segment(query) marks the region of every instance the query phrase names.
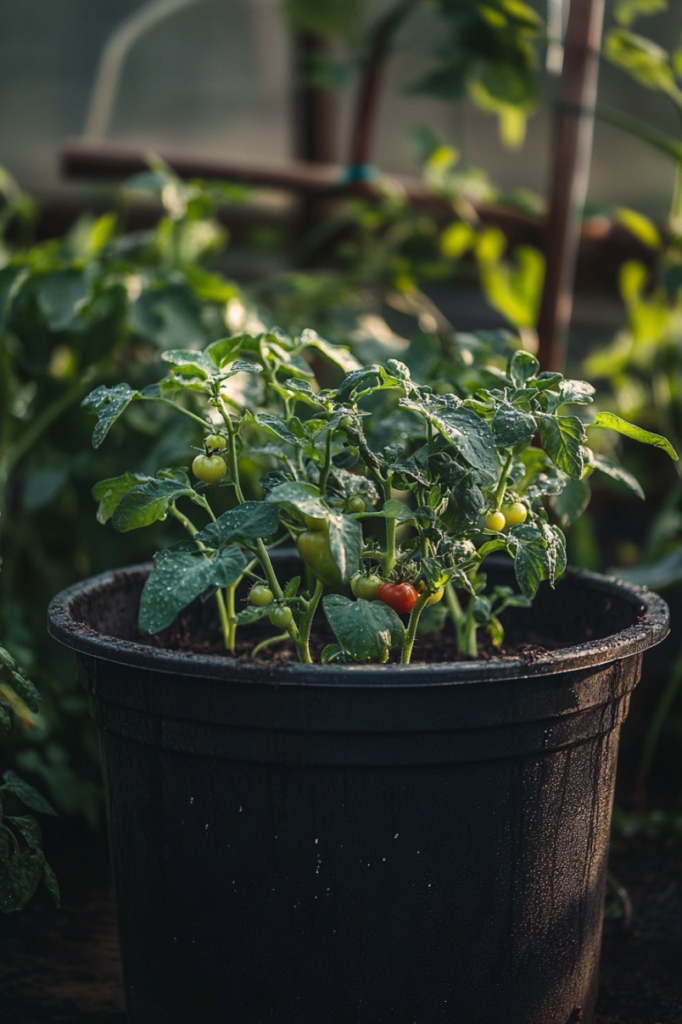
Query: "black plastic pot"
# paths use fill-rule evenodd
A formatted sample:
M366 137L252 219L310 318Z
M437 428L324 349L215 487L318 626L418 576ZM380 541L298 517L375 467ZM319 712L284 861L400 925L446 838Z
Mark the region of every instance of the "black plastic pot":
M609 579L570 571L554 592L544 588L532 612L513 610L506 621L576 645L537 658L420 666L271 667L153 649L136 641L135 620L145 566L91 579L60 594L50 608L50 634L76 651L77 668L99 725L130 1024L565 1024L592 1021L598 970L606 863L619 731L640 672L642 653L668 633L668 607L656 595ZM495 570L501 583L511 572L504 565Z

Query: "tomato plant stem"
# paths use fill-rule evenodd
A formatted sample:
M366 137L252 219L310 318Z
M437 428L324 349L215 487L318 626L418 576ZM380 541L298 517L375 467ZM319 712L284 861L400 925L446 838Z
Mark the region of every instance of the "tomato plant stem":
M253 657L261 650L270 645L290 639L289 632L285 632L272 637L267 638L254 646L251 652L251 657Z
M235 488L236 496L239 504L243 504L245 500L241 487L240 481L238 455L236 444L236 435L233 423L222 396L218 394L217 399L219 404L219 408L224 420L228 434L229 463L232 476L232 481Z
M467 608L464 630L463 643L459 648L463 653L475 659L478 653L476 632L477 628L474 616L474 596L472 595L469 600Z
M418 624L422 611L431 595L427 590L425 593L420 596L411 613L407 629L406 639L402 649L401 664L409 664L416 635Z
M507 479L512 463L514 453L510 452L504 465L495 497L496 509L499 509L503 500L505 492Z
M234 651L234 623L230 622L222 591L218 589L215 595L225 646L228 650ZM169 514L180 522L193 539L199 531L189 519L189 518L179 511L174 503L171 503L168 509ZM205 505L213 520L216 519L204 498ZM199 550L204 552L204 545L196 541ZM206 553L204 557L209 557Z
M300 634L297 643L297 647L301 661L305 664L312 664L312 659L309 647L310 635L313 619L321 597L325 585L319 580L316 580L315 589L311 598L304 607L304 611L300 621Z
M320 494L324 497L331 465L332 439L332 430L328 429L327 435L325 453L325 461L323 469L320 475L319 486Z

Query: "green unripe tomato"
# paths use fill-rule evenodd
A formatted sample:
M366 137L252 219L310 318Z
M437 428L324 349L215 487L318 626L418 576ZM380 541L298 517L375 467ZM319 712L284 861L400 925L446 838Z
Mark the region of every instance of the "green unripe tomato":
M365 503L363 498L359 496L354 496L346 500L345 507L345 511L348 513L360 513L365 511Z
M285 606L276 606L269 614L270 623L279 628L286 628L291 624L293 617L291 609Z
M249 599L250 604L256 607L263 607L271 603L274 599L273 592L267 587L263 585L255 585L250 592Z
M498 532L503 530L506 524L505 515L500 511L495 511L488 514L485 519L485 527Z
M376 573L366 576L361 575L353 577L351 581L351 589L354 595L359 599L369 601L377 600L377 592L384 582Z
M522 502L515 502L507 506L503 506L503 512L507 526L512 527L522 524L526 520L528 513L527 507Z
M296 543L298 552L304 563L309 566L320 581L328 585L339 586L341 582L341 574L332 556L328 531L310 530L299 535Z
M227 446L227 442L221 435L215 434L209 434L204 440L205 447L213 454L217 452L224 451Z
M305 523L308 530L321 532L328 530L328 524L326 519L305 515Z
M425 607L429 607L441 601L443 597L444 593L444 588L442 588L430 595L430 596L425 603Z
M193 472L198 479L206 483L214 483L220 480L225 474L227 470L225 461L218 455L197 455L194 459L192 465Z
M343 416L339 422L338 427L340 429L346 429L350 428L353 424L353 419L349 416Z

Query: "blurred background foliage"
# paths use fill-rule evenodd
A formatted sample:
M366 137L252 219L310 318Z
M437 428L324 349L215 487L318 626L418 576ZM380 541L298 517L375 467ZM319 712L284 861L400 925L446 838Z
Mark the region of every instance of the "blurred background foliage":
M422 382L456 391L463 380L485 379L518 344L534 350L545 260L537 244L518 240L485 210L507 211L537 224L545 205L536 192L538 164L532 116L543 119L554 88L544 69L556 40L545 28L541 5L510 0L374 3L369 0L285 0L274 13L262 3L262 18L277 16L278 31L315 32L331 42L314 70L319 83L342 90L366 72L380 28L389 24L400 65L406 23L411 17L422 56L397 83L391 75L373 160L387 151L382 135L398 92L408 107L422 93L447 101L461 119L473 104L481 117L493 114L502 144L520 148L513 164L489 160L490 174L475 167L465 133L437 116L399 135L433 202L413 204L395 178L376 176L377 197L358 195L333 203L303 237L293 238L275 219L240 229L239 213L269 197L234 185L180 180L160 159L151 157L149 171L98 197L93 207L107 212L80 216L64 234L43 238L39 205L3 169L0 183L0 717L11 728L2 738L2 766L31 778L62 814L81 816L98 828L101 802L96 738L68 658L44 635L46 605L53 594L83 576L147 559L159 537L114 533L97 524L90 492L95 481L120 474L143 456L145 473L190 459L195 438L183 424L131 410L126 431L115 427L106 450L94 452L89 443L91 425L79 402L94 386L126 381L139 388L158 377L157 358L163 348L201 348L219 336L277 325L291 332L310 326L330 341L350 346L362 361L399 357ZM663 217L663 186L643 214L622 202L637 191L614 185L611 201L590 205L585 218L621 227L641 256L618 267L619 306L607 295L613 338L599 345L573 340L570 371L598 385L598 405L672 438L679 451L682 436L682 20L663 0L622 0L612 5L603 58L647 103L607 86L607 98L626 101L599 107L602 123L665 168L669 213ZM676 613L682 574L682 485L670 462L614 438L619 457L639 477L649 500L646 506L608 478L592 488L591 512L572 531L571 520L588 502L591 483L579 483L560 514L574 563L619 574L664 590ZM675 659L669 654L651 669L660 678L641 714L631 779L639 811L646 807L648 776L658 755L671 808L678 805L682 783L680 770L682 654ZM474 291L485 298L487 331L462 331L461 302ZM418 30L426 7L438 21L438 44ZM152 212L148 229L130 229L141 207ZM239 243L230 249L227 222L235 223ZM521 188L509 184L509 167L515 168ZM204 21L219 17L209 1ZM657 38L638 34L650 23ZM230 2L234 26L243 16ZM186 143L203 137L188 130Z

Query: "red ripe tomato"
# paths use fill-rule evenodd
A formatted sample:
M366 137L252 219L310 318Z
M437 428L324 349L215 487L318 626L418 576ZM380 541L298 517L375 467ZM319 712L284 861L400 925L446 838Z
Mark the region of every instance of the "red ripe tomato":
M377 593L377 598L394 610L397 614L406 614L412 611L418 600L418 592L412 584L406 582L397 584L389 583L384 583L379 589Z

